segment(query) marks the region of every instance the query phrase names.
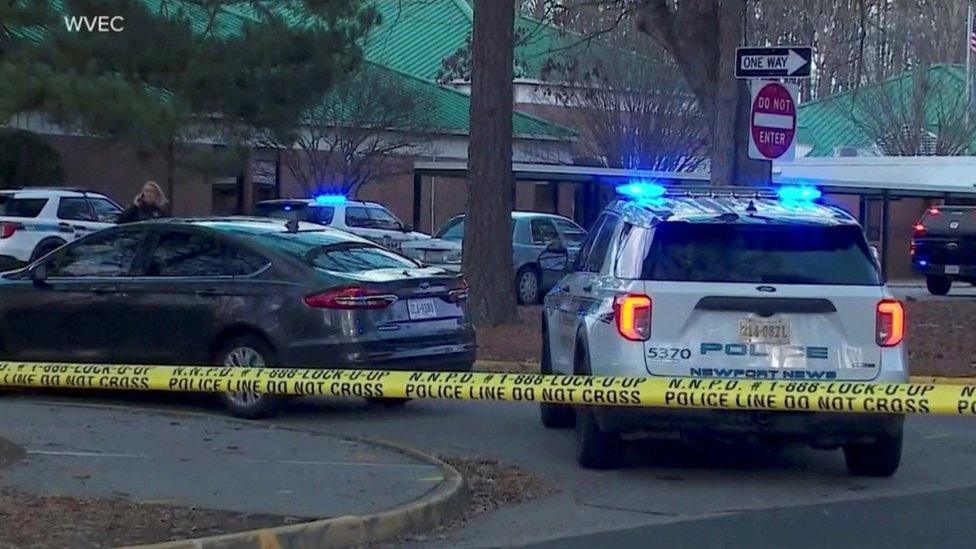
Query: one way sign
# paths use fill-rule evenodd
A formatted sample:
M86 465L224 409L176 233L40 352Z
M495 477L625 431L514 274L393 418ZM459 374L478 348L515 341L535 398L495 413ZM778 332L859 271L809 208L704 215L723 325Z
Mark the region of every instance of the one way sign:
M812 47L741 47L736 49L735 77L740 79L757 78L809 78L811 71Z

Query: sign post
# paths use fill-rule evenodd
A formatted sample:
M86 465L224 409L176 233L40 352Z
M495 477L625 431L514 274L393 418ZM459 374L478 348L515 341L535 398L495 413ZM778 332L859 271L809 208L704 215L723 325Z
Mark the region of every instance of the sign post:
M749 157L758 160L793 160L795 156L795 148L797 104L798 89L797 85L770 81L753 82L750 115L750 130Z

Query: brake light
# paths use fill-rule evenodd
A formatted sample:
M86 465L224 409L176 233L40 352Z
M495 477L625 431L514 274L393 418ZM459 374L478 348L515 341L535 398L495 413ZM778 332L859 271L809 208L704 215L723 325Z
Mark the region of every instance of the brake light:
M318 308L350 310L355 309L383 309L388 307L398 299L396 295L379 293L379 292L358 286L353 286L334 289L305 297L304 301L309 307Z
M22 224L14 222L0 222L0 239L5 239L10 237L14 235L18 230L23 228Z
M926 229L924 225L921 223L916 223L913 227L914 231L913 236L915 237L919 237L924 235Z
M652 299L644 294L629 294L615 297L613 306L615 319L618 331L624 338L634 341L645 341L650 338L652 310Z
M468 298L469 290L469 286L467 280L462 276L459 281L459 285L448 292L449 300L456 303L464 301Z
M932 207L927 210L929 214L933 215L937 215L941 212L940 211L939 209L935 207Z
M877 328L876 339L878 345L884 347L890 347L895 346L903 341L905 332L905 311L901 302L894 300L886 299L879 302L877 306L876 327Z

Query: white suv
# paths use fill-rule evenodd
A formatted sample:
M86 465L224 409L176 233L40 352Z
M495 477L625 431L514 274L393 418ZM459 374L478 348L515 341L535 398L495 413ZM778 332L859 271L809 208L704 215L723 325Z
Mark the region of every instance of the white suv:
M383 205L371 202L348 200L340 195L324 195L311 199L281 199L261 201L257 207L257 215L311 222L352 233L392 249L399 249L403 242L431 238L423 233L413 231L412 227L402 222Z
M81 190L46 188L24 188L26 189L0 191L0 269L14 268L33 261L75 239L114 224L123 210L119 205L104 195Z
M904 344L904 309L882 282L878 267L858 223L844 210L816 203L817 189L785 187L775 191L665 189L657 185L631 184L618 189L631 198L614 203L597 219L570 273L544 298L542 373L584 376L653 376L763 380L821 380L867 382L907 382L908 373ZM903 416L898 414L867 414L768 412L607 407L579 408L542 404L542 422L548 427L577 427L578 461L585 467L610 467L619 463L622 434L640 433L755 439L777 443L804 442L819 448L843 448L850 473L886 477L897 470L901 453Z

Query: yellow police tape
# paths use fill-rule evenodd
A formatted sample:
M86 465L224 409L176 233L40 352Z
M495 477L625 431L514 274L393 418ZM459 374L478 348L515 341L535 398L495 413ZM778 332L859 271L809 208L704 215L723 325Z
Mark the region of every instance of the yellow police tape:
M152 390L194 392L249 392L298 396L350 396L372 398L393 398L540 402L593 406L637 406L710 409L920 414L976 415L976 385L841 382L722 380L679 378L592 377L529 374L471 373L273 368L239 368L225 367L101 365L65 363L0 362L0 386L89 389Z

